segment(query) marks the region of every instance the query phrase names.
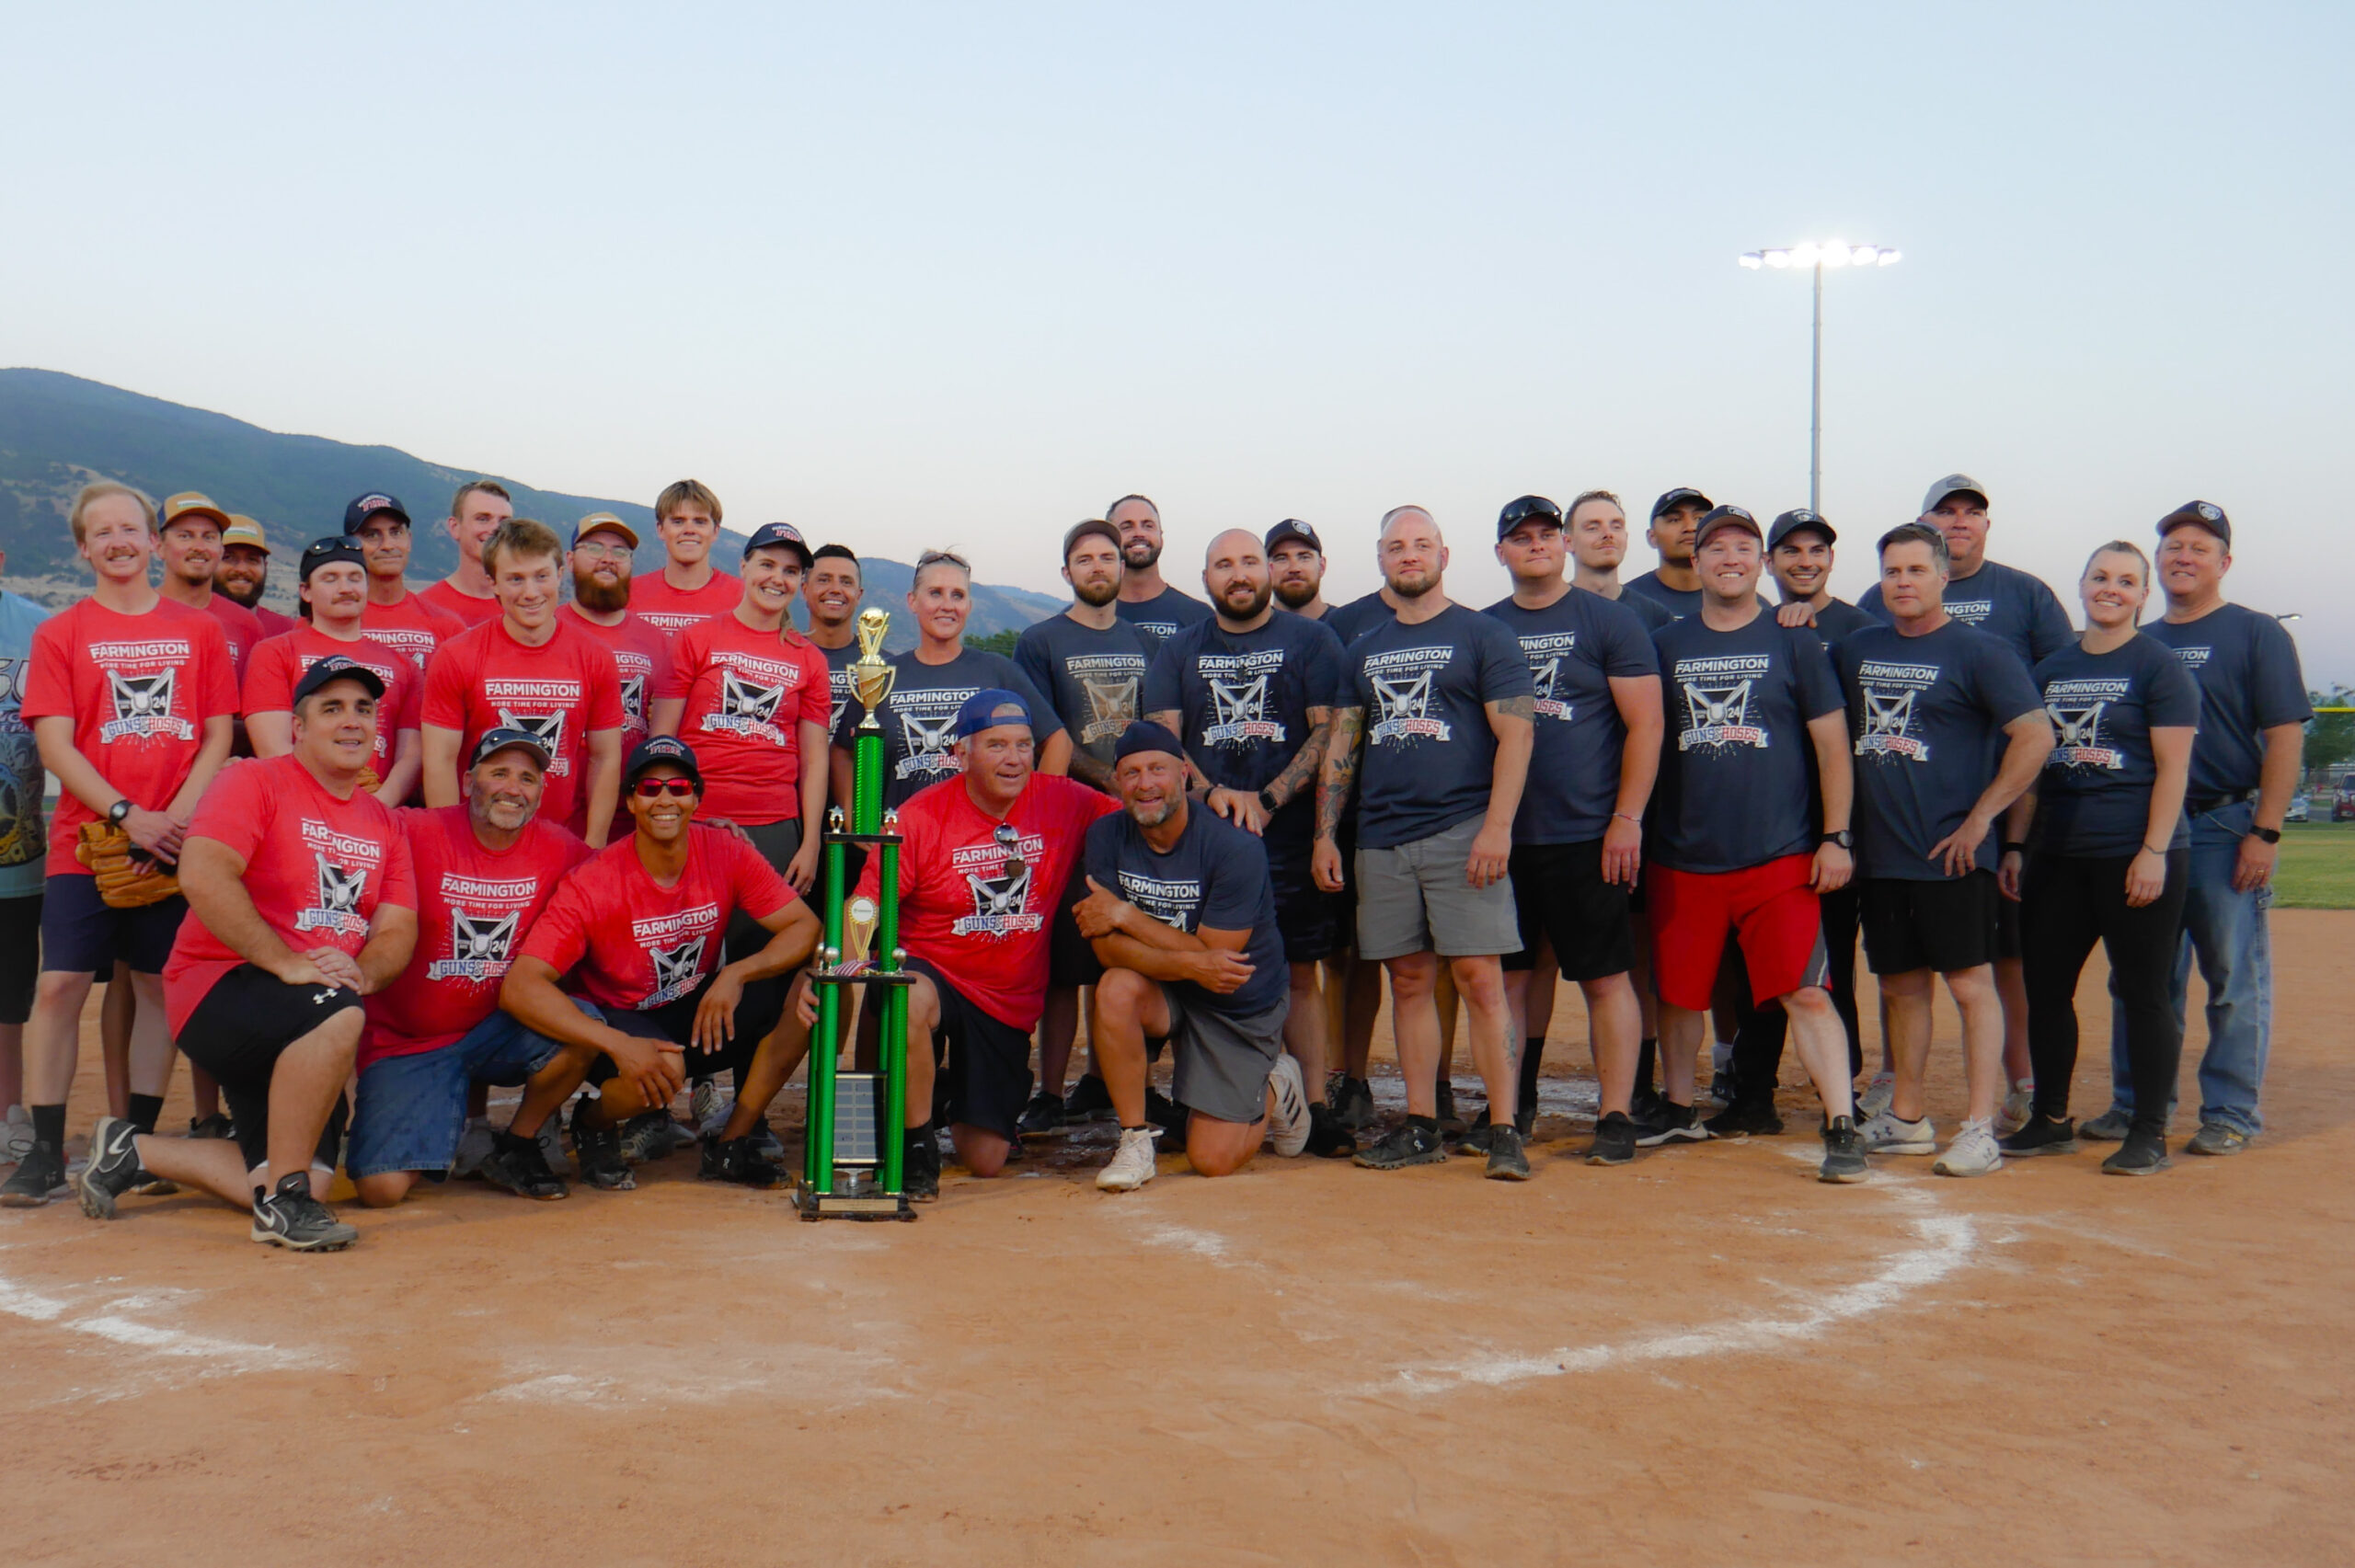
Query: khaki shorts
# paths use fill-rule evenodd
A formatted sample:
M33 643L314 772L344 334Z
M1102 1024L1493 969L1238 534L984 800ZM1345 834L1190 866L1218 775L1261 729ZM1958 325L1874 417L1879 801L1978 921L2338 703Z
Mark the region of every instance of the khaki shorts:
M1378 961L1430 950L1443 956L1500 956L1519 951L1522 944L1511 876L1478 889L1466 881L1467 858L1484 819L1476 816L1427 838L1384 850L1361 847L1356 852L1358 957Z

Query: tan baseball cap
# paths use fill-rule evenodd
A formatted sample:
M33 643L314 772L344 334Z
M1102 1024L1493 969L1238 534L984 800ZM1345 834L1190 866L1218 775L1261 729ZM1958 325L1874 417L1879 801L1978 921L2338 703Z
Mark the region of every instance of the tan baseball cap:
M265 541L264 529L255 519L240 514L230 514L222 536L222 543L224 548L230 545L244 545L257 550L267 555L270 552Z
M192 516L211 518L224 532L231 526L231 516L214 504L208 497L197 492L179 492L167 498L161 507L159 526L167 526L181 518Z
M608 511L599 511L582 516L572 531L572 544L577 546L580 541L588 534L602 530L613 532L624 538L634 551L640 542L638 532L617 516Z

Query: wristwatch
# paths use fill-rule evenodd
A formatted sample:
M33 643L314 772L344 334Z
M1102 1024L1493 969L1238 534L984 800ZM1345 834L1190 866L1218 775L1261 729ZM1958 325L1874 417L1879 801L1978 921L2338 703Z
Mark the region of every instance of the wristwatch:
M1822 833L1818 842L1834 844L1845 851L1853 849L1853 833L1845 830Z
M2280 841L2282 836L2280 830L2253 825L2250 830L2251 834L2269 845L2277 845Z
M134 807L133 803L126 796L120 799L109 807L107 814L109 821L115 825L121 825Z
M1280 808L1278 803L1270 797L1269 789L1263 787L1258 791L1258 800L1264 809L1271 814Z

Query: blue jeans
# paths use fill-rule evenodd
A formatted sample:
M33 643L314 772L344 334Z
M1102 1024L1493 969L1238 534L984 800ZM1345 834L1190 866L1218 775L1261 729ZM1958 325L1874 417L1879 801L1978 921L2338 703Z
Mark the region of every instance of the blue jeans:
M467 1091L472 1082L508 1086L525 1082L558 1052L559 1043L529 1030L504 1011L495 1011L460 1039L440 1049L379 1059L360 1072L356 1106L345 1168L353 1178L396 1171L446 1173L454 1163L465 1126ZM573 1003L591 1017L603 1016L592 1005L576 997Z
M2244 893L2232 886L2240 846L2254 819L2254 802L2229 803L2192 820L2189 874L2183 933L2171 979L2170 996L2178 1025L2186 1019L2188 978L2195 956L2209 992L2205 1013L2210 1036L2199 1072L2201 1124L2216 1122L2254 1139L2263 1128L2257 1103L2269 1051L2272 975L2268 913L2273 898L2270 886ZM2114 1105L2131 1114L2135 1100L2127 1071L2122 1015L2113 989L2111 1046Z

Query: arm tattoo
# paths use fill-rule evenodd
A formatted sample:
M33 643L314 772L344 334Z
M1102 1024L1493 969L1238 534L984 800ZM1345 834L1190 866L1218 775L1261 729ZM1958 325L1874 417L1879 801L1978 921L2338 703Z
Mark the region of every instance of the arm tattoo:
M1107 794L1117 794L1111 767L1099 760L1090 751L1075 747L1070 756L1069 768L1072 776Z
M1332 726L1329 708L1310 708L1307 713L1312 727L1308 738L1293 759L1266 788L1266 794L1273 797L1279 808L1296 798L1316 780Z
M1186 787L1189 793L1205 792L1217 787L1189 752L1183 758L1187 770ZM1143 715L1145 722L1157 724L1183 741L1182 714L1177 710L1162 710Z
M1363 709L1359 707L1343 707L1332 713L1330 738L1322 760L1317 795L1317 837L1335 837L1346 812L1360 763Z
M1534 724L1534 698L1531 696L1515 696L1497 700L1491 705L1496 714L1501 716L1515 717L1525 723Z

